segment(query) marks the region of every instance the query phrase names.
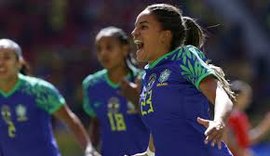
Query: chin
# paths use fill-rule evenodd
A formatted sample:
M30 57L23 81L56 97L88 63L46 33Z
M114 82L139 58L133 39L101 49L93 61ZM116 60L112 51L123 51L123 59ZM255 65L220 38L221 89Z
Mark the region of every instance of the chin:
M141 51L136 53L136 58L138 62L147 62L146 56L144 56L144 52Z
M142 56L138 56L137 54L136 60L139 62L147 62L147 60Z

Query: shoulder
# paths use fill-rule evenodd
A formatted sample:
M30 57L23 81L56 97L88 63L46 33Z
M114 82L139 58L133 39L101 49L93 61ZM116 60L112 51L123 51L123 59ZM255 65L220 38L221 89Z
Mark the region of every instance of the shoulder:
M105 76L107 72L108 71L104 69L99 71L98 71L92 74L90 74L84 79L82 83L84 87L92 86L92 85L96 84L101 81L104 80Z
M180 67L184 67L197 69L201 67L206 68L208 68L208 62L209 60L201 50L196 47L191 45L187 45L180 48L176 51L173 57L175 62L177 62L178 66L180 63Z
M183 47L184 49L187 53L187 54L191 53L191 56L192 54L197 56L202 59L206 58L205 54L199 49L196 47L192 45L188 45Z
M192 45L188 45L184 46L180 48L176 51L174 55L175 59L175 60L182 61L186 62L186 60L191 59L196 60L194 59L199 59L206 60L206 56L205 55L201 50L196 47Z
M168 59L174 62L180 62L185 64L187 61L188 60L201 60L206 61L207 59L205 55L201 50L196 47L192 45L187 45L180 47L169 53L166 57L166 59Z
M44 88L42 89L46 88L51 89L49 88L53 89L55 88L51 83L47 81L40 78L34 77L33 76L19 75L19 77L24 83L26 85L30 87L39 88Z

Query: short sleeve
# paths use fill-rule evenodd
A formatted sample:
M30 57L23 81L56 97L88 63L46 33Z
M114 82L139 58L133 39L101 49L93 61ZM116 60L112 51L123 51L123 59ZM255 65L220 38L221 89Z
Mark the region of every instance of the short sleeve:
M94 117L96 116L95 112L92 106L91 105L90 98L88 94L88 88L90 84L89 83L87 80L88 79L84 80L82 85L83 89L83 108L84 110L89 116Z
M64 98L60 93L53 85L48 82L41 80L36 84L36 86L34 87L36 98L37 96L36 101L37 105L50 114L52 114L56 111L66 103Z
M180 65L181 75L186 79L193 84L199 89L200 82L205 78L210 75L214 75L214 73L213 69L211 69L207 63L206 64L207 59L203 53L202 51L201 51L197 48L193 46L189 45L190 46L185 46L181 52L182 57L181 58Z

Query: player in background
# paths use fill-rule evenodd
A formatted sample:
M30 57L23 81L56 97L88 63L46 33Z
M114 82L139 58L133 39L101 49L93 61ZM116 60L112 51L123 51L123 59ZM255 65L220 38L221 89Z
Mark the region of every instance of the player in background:
M133 154L145 151L148 144L149 132L144 125L141 119L138 106L138 100L139 92L128 88L135 85L135 80L140 76L141 71L134 67L131 62L130 53L130 46L129 39L125 32L121 29L116 27L110 26L100 30L95 39L95 43L96 47L98 60L103 67L103 69L87 76L83 82L84 104L84 109L91 119L90 130L93 142L97 145L99 140L101 144L101 154L104 156L122 156L125 154ZM101 137L96 137L98 132Z
M252 90L251 86L247 83L243 81L239 80L236 80L231 83L231 87L232 89L236 94L236 99L233 110L231 114L228 119L228 128L227 134L225 138L225 140L228 146L231 150L234 155L235 156L251 156L253 155L251 149L250 151L250 146L255 144L262 140L265 135L270 132L270 113L267 113L264 118L256 127L252 128L249 121L247 114L245 112L246 109L250 104L252 100Z
M147 152L135 155L147 155L166 156L170 155L201 156L227 156L231 155L230 151L222 141L226 120L232 108L232 102L230 98L234 97L227 81L225 80L223 71L219 67L209 64L203 52L199 50L196 46L201 45L201 36L196 32L192 34L188 33L189 25L186 26L183 18L180 9L168 4L155 4L148 6L138 15L135 23L135 27L132 33L134 41L137 45L137 60L149 63L145 67L145 74L142 81L143 89L140 96L140 101L142 118L151 132L151 136L149 146ZM209 108L209 102L215 106L214 119L210 121ZM198 39L190 39L185 44L185 39L190 36Z
M75 136L84 151L86 156L99 156L99 154L95 151L85 129L77 117L69 108L66 104L65 100L63 97L53 85L41 79L25 75L27 74L24 60L21 49L17 43L9 39L0 39L0 120L0 156L29 156L33 155L46 156L61 156L57 144L53 134L51 123L51 117L52 115L64 122Z

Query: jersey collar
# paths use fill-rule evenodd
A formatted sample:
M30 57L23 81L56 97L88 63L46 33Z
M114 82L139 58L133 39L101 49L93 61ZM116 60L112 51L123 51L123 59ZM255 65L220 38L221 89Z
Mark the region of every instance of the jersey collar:
M106 70L105 74L105 78L107 82L109 85L110 86L113 88L118 88L119 86L119 84L118 83L114 83L113 80L112 82L108 75L108 71ZM128 76L127 74L125 78L129 80L130 80L131 76L131 73L128 73Z
M9 92L5 92L1 90L0 89L0 94L1 94L5 97L9 97L11 95L18 89L20 85L22 80L21 80L23 76L22 74L18 74L18 79L16 83L13 87Z
M174 53L180 49L180 47L176 49L163 55L153 62L148 64L144 67L145 70L152 69L156 66L158 65L156 64L160 64L159 63L170 55Z

